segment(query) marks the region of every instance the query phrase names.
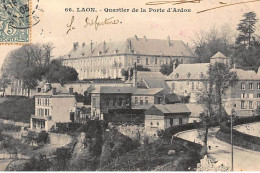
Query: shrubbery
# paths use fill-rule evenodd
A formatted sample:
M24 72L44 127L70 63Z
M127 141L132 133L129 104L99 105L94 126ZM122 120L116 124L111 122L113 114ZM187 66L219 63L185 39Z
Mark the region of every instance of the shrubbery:
M14 97L16 98L7 98L9 99L0 104L0 118L3 119L11 120L28 123L30 122L30 118L33 113L34 115L35 109L35 103L34 98L20 98Z
M260 151L260 137L254 136L240 132L235 129L233 129L233 143L234 145L249 149L253 150ZM231 143L230 139L231 137L231 129L230 124L229 122L225 122L220 124L220 130L217 132L216 137L220 140L224 141L228 143ZM255 122L260 121L260 116L254 116L252 117L246 117L235 119L234 124L235 125L245 124Z

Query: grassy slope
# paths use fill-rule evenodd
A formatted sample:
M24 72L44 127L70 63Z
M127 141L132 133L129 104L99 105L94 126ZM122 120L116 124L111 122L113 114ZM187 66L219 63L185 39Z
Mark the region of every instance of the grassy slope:
M9 99L0 104L0 117L1 119L5 119L23 122L29 123L30 121L30 117L35 111L35 107L34 98L9 98Z

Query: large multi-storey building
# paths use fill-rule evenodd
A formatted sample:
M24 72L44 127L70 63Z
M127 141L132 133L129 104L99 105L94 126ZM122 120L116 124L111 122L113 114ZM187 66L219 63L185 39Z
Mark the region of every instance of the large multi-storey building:
M107 78L122 78L121 71L123 69L127 69L134 66L135 63L144 67L150 68L153 71L159 71L160 67L164 64L170 64L171 61L178 61L179 64L192 63L195 61L196 55L183 41L175 40L171 40L170 37L164 40L157 39L139 38L136 35L134 38L130 38L125 41L117 42L106 42L95 44L91 41L90 45L88 47L84 42L80 47L78 43L73 43L73 48L67 55L63 57L63 65L68 66L75 68L79 75L80 80L84 79Z
M223 105L227 111L231 112L233 108L236 112L236 116L243 116L254 115L254 110L259 106L260 106L260 73L259 69L257 74L255 71L247 71L240 69L231 69L231 71L236 72L239 79L236 85L232 87L230 87L226 93L225 97L223 99Z
M187 102L191 103L195 103L199 101L199 95L208 89L208 71L210 64L214 64L215 62L219 62L224 63L230 66L230 59L219 52L211 58L210 63L184 64L179 65L176 69L173 70L172 74L170 74L166 80L167 83L174 93L175 93L186 98ZM230 70L236 72L238 77L238 81L236 85L228 89L226 93L223 97L223 105L227 113L231 115L232 108L236 113L239 116L253 115L254 110L260 105L260 70L257 74L253 71L247 71L240 69L233 68Z

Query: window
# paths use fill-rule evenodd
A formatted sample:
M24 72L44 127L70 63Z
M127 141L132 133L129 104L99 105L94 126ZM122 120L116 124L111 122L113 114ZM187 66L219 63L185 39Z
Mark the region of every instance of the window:
M249 83L249 89L252 90L253 90L253 83Z
M109 106L110 104L110 98L107 98L106 101L106 106Z
M251 101L249 101L249 109L253 109L253 102Z
M140 97L140 105L143 105L143 97Z
M140 63L140 57L137 57L137 63Z
M123 98L119 98L119 106L123 106Z
M186 84L188 87L189 83L189 82L187 82Z
M159 126L159 122L157 122L157 126Z
M49 116L49 109L45 109L45 115L48 116Z
M260 83L257 83L257 89L260 90Z
M249 98L253 98L253 93L250 93L249 96Z
M129 106L130 106L130 99L128 97L126 100L126 104L124 105Z
M40 98L37 98L38 105L40 105Z
M145 104L147 107L148 103L148 97L145 97Z
M96 104L96 98L93 98L93 105L95 108Z
M155 64L157 64L157 58L155 58Z
M257 101L257 107L260 107L260 101Z
M241 83L241 89L244 90L245 90L245 83Z
M182 123L182 118L179 118L179 124L180 126L183 122Z
M161 104L161 99L162 98L158 97L158 104Z
M150 122L151 126L153 125L152 121L151 124Z
M260 98L260 93L257 93L257 98Z
M245 101L241 101L241 109L245 109Z
M113 106L116 106L116 98L113 98Z
M146 59L146 65L150 64L149 63L149 59L147 57Z
M183 64L184 63L184 59L181 59L180 64Z
M138 105L138 97L135 97L135 105Z
M192 90L194 90L194 82L192 82Z
M241 98L245 98L245 93L242 93L241 96Z

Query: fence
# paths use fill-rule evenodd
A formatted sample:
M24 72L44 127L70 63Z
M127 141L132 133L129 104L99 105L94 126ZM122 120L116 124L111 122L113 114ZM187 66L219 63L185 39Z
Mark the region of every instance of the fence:
M28 127L31 125L29 123L17 122L16 122L12 120L10 120L0 119L0 123L11 125L20 126L24 127Z

